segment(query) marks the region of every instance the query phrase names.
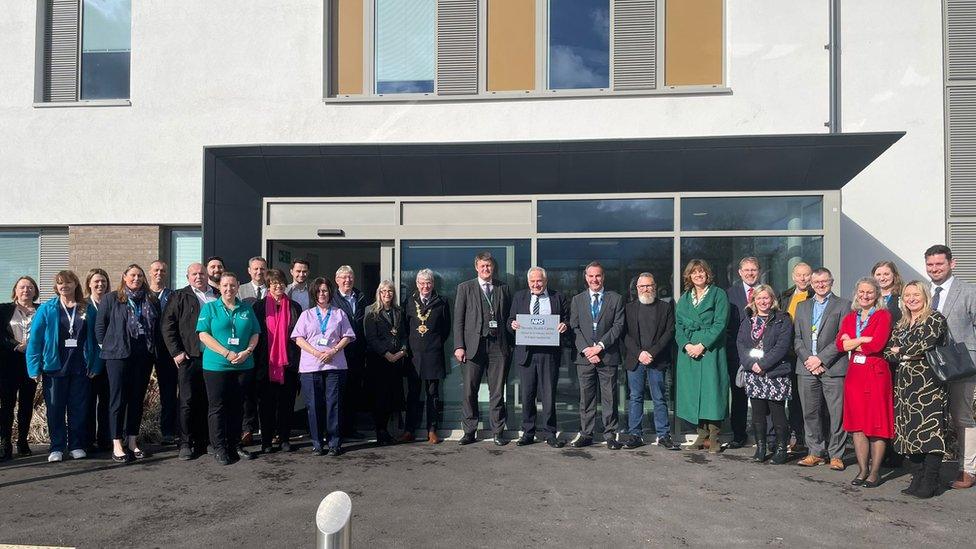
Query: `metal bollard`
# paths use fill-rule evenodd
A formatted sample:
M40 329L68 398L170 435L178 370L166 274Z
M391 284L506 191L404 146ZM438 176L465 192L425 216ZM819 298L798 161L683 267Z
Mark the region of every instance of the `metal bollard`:
M340 491L334 491L323 498L316 512L316 524L317 528L316 547L320 549L349 549L351 545L351 499L347 493Z

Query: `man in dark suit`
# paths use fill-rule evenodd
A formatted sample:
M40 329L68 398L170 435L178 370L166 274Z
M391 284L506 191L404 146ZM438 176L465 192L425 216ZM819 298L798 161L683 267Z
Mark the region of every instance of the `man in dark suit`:
M638 298L625 304L624 366L627 371L630 399L628 411L628 432L630 436L626 443L626 448L635 448L643 444L643 427L645 382L649 388L654 407L654 421L658 446L671 450L680 450L680 445L674 443L670 435L670 425L666 399L666 372L672 361L671 353L674 336L675 323L673 303L657 300L655 279L651 273L645 272L639 275L635 284Z
M617 399L617 367L621 362L619 346L624 330L624 310L622 296L604 288L604 268L596 261L587 265L584 272L588 289L576 295L571 302L570 322L575 338L577 372L579 377L581 430L570 445L577 448L592 445L595 423L597 390L600 396L604 428L604 437L608 449L617 450L623 445L615 439L618 426Z
M354 287L355 277L353 269L347 265L342 265L337 270L335 276L337 294L331 302L345 313L355 333L356 339L344 349L348 368L343 397L343 409L340 415L342 425L340 426L342 437L348 439L363 439L363 435L355 430L356 413L365 408L366 391L365 384L365 371L366 343L364 329L364 319L367 306L366 297L362 291Z
M555 395L561 356L561 346L537 346L515 345L512 362L519 369L523 412L522 427L523 433L517 442L518 447L535 443L537 409L536 404L537 395L542 404L543 423L541 430L544 439L549 446L560 449L565 443L556 438L557 424L555 406ZM561 335L568 330L569 304L560 293L547 288L547 273L542 267L532 267L527 274L528 288L515 293L507 323L508 328L513 335L521 328L516 318L516 314L551 315L559 316L558 330Z
M485 251L476 255L474 263L478 277L458 284L455 304L453 330L455 348L454 355L458 362L465 365L462 402L463 426L464 434L458 444L463 445L475 442L477 428L480 417L478 405L478 391L483 377L487 372L490 420L495 445L505 445L504 432L506 417L504 392L507 375L510 348L508 333L501 324L508 318L511 302L510 290L507 284L493 277L495 262L490 252Z
M729 321L727 327L727 339L726 350L728 359L727 364L727 369L730 381L731 399L730 421L733 432L733 439L725 446L730 449L742 448L747 442L747 429L748 400L743 388L738 387L735 383L736 374L740 364L736 342L738 331L742 320L751 316L746 309L754 287L759 283L760 271L760 264L758 259L754 257L745 257L740 260L738 272L739 280L733 283L731 287L727 289L727 294L730 305L729 310Z
M161 317L160 328L165 350L162 354L168 353L177 369L178 393L178 421L180 433L179 460L189 460L196 454L204 454L207 445L208 437L207 419L208 403L203 374L199 336L196 327L201 305L217 299L217 294L208 283L208 275L201 263L191 263L187 269L187 286L173 293Z

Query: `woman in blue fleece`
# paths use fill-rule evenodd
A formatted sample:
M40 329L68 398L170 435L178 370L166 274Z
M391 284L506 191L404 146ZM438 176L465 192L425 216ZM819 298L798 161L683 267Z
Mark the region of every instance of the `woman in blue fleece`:
M73 271L65 270L58 273L54 279L55 297L40 306L31 325L26 356L28 375L42 381L50 439L49 463L62 461L64 452L69 449L72 459L86 458L85 448L89 445L86 421L90 392L90 376L97 374L95 360L96 346L94 337L95 309L85 302L79 278Z

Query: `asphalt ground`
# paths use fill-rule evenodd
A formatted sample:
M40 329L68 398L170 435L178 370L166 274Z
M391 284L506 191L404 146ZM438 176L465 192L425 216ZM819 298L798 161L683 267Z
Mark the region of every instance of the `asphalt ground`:
M348 445L345 455L330 458L310 455L307 441L296 452L271 454L221 467L207 455L189 462L178 461L175 448L150 448L154 455L131 465L115 465L107 454L49 465L42 447L36 445L34 456L0 464L0 543L89 547L311 547L315 539L314 515L321 498L335 490L347 491L353 501L352 538L355 547L516 547L739 546L743 545L865 547L972 546L976 529L976 490L948 491L928 501L900 495L909 478L902 470L884 470L884 484L871 490L849 486L857 466L843 472L749 462L753 449L730 450L716 456L702 452L668 451L653 445L631 450L610 451L603 447L552 449L543 444L496 447L488 439L461 448L452 440L433 447L425 442L384 447L366 443ZM946 463L942 479L951 480L953 467Z

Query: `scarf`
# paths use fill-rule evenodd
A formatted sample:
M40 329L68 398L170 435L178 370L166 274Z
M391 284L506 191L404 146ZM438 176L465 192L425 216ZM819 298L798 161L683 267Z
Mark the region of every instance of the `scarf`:
M288 333L288 328L291 320L290 301L287 295L283 295L279 305L269 293L265 298L265 323L268 335L269 369L269 380L274 383L284 384L284 371L288 363L287 349Z
M144 338L149 352L152 353L155 351L153 334L156 322L156 315L152 307L148 306L145 289L141 289L134 291L125 288L125 292L128 299L127 332L130 338L135 339Z

